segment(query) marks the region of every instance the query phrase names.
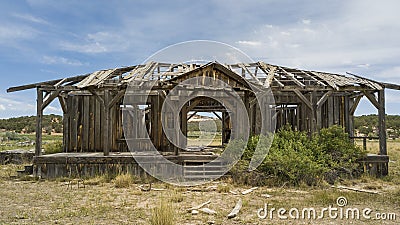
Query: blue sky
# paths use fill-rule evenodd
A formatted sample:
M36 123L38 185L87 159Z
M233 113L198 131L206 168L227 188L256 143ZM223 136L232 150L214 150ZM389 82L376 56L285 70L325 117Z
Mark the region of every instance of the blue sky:
M255 1L127 1L79 1L21 0L19 1L1 1L0 13L0 118L35 114L35 91L28 91L6 94L6 88L13 86L88 73L97 70L137 64L142 62L153 53L162 48L179 42L197 39L215 40L229 44L242 50L254 59L285 66L339 73L351 72L376 80L400 84L400 22L400 1L377 1L373 0L347 1L281 1ZM400 114L400 91L387 91L387 114ZM377 111L364 99L355 114L369 114ZM60 107L54 102L45 113L61 113Z

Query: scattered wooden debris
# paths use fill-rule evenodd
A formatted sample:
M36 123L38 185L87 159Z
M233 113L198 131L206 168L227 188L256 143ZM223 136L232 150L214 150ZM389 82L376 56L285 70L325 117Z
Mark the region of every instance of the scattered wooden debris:
M200 213L199 212L198 210L192 210L191 213L192 215L196 215Z
M206 224L212 225L216 223L215 221L211 220L206 222L208 223Z
M152 187L152 186L151 182L148 186L147 188L145 185L142 185L138 186L140 190L147 192L152 190L155 191L164 191L167 189L161 188L156 188Z
M202 192L203 190L203 189L196 187L197 188L191 188L187 190L190 192Z
M198 210L200 211L207 214L212 215L217 214L217 212L211 209L207 208L202 208Z
M230 191L228 192L234 195L238 195L238 192L234 191Z
M161 188L151 188L151 190L156 191L164 191L167 189Z
M259 188L257 187L253 187L249 189L241 192L243 194L241 195L245 195L248 194L257 189Z
M217 185L214 185L210 186L204 189L207 191L214 191L219 187Z
M269 198L273 197L271 195L267 194L261 194L261 197Z
M151 182L148 186L149 187L145 187L145 185L142 185L138 186L141 191L143 191L147 192L151 190L152 186Z
M380 194L380 192L376 191L361 189L351 187L341 186L330 186L333 188L342 189L354 191L359 192L374 194Z
M198 210L202 208L208 204L211 203L211 200L208 200L208 201L201 204L188 209L187 210L188 212L192 212L192 210Z
M243 200L239 199L234 208L228 215L227 218L228 216L228 220L229 219L233 218L237 216L242 206L242 201Z
M72 189L73 185L76 184L77 186L77 188L85 188L85 184L83 179L73 179L67 182L67 189Z

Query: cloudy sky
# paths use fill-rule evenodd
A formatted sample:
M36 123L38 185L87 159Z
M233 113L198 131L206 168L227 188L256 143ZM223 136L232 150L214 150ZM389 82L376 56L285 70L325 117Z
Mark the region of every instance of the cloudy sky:
M285 66L339 73L351 72L384 82L400 83L400 24L399 1L377 1L373 0L345 1L316 1L312 0L296 1L274 0L227 1L223 0L207 1L118 1L114 0L94 1L71 0L67 1L33 0L19 1L1 1L0 13L0 118L35 114L35 91L26 91L7 94L6 89L11 86L88 73L97 70L137 64L142 62L149 56L158 50L175 43L191 40L213 40L226 43L242 50L254 59ZM400 92L387 91L387 114L400 114ZM365 114L376 113L375 109L364 99L356 114ZM60 107L56 103L47 109L46 113L61 113Z

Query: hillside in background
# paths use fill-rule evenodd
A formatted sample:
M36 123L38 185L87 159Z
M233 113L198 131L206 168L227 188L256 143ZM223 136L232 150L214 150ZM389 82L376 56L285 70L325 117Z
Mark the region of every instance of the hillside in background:
M0 129L8 131L14 131L18 133L31 133L35 132L36 122L36 116L25 116L23 117L12 118L6 119L0 119ZM377 136L378 119L378 115L370 114L372 115L355 116L355 128L358 132L359 135L368 136ZM52 131L58 133L62 133L62 116L58 115L51 114L49 115L43 115L43 129L46 133ZM387 130L389 137L400 137L400 115L386 115L386 122ZM199 129L199 122L202 121L213 120L213 118L204 116L200 116L196 115L189 122L189 130L193 130L195 131ZM219 120L216 120L217 127L219 132L221 129L221 124Z
M377 136L378 128L378 116L374 114L370 114L372 115L368 115L356 116L354 121L355 129L358 130L359 134L365 136ZM387 132L388 136L392 138L396 138L400 137L400 115L387 115L386 118L386 124Z
M35 132L36 126L36 117L34 116L25 116L21 117L5 119L0 119L0 129L2 129L8 131L14 131L18 133L31 133ZM62 131L62 116L58 115L51 114L49 115L44 115L43 118L43 130L46 132L52 132L61 133Z

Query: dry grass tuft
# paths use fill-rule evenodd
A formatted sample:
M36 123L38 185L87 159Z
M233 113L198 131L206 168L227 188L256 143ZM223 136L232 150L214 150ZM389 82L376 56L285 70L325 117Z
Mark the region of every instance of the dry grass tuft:
M180 191L178 190L174 190L174 191L171 197L171 201L175 203L178 203L183 202L184 198L184 197Z
M114 184L116 188L128 188L133 182L133 176L129 174L121 174L117 176L116 176L114 180Z
M225 184L226 185L219 184L217 187L217 192L220 193L228 193L230 190L230 186L229 186Z
M84 181L86 185L98 185L102 184L107 183L110 181L108 180L107 179L106 175L98 175L100 176L96 176L92 178L89 178Z
M163 198L158 205L152 210L152 213L150 219L150 224L153 225L170 225L174 224L175 219L174 216L175 213L172 204L168 203Z

